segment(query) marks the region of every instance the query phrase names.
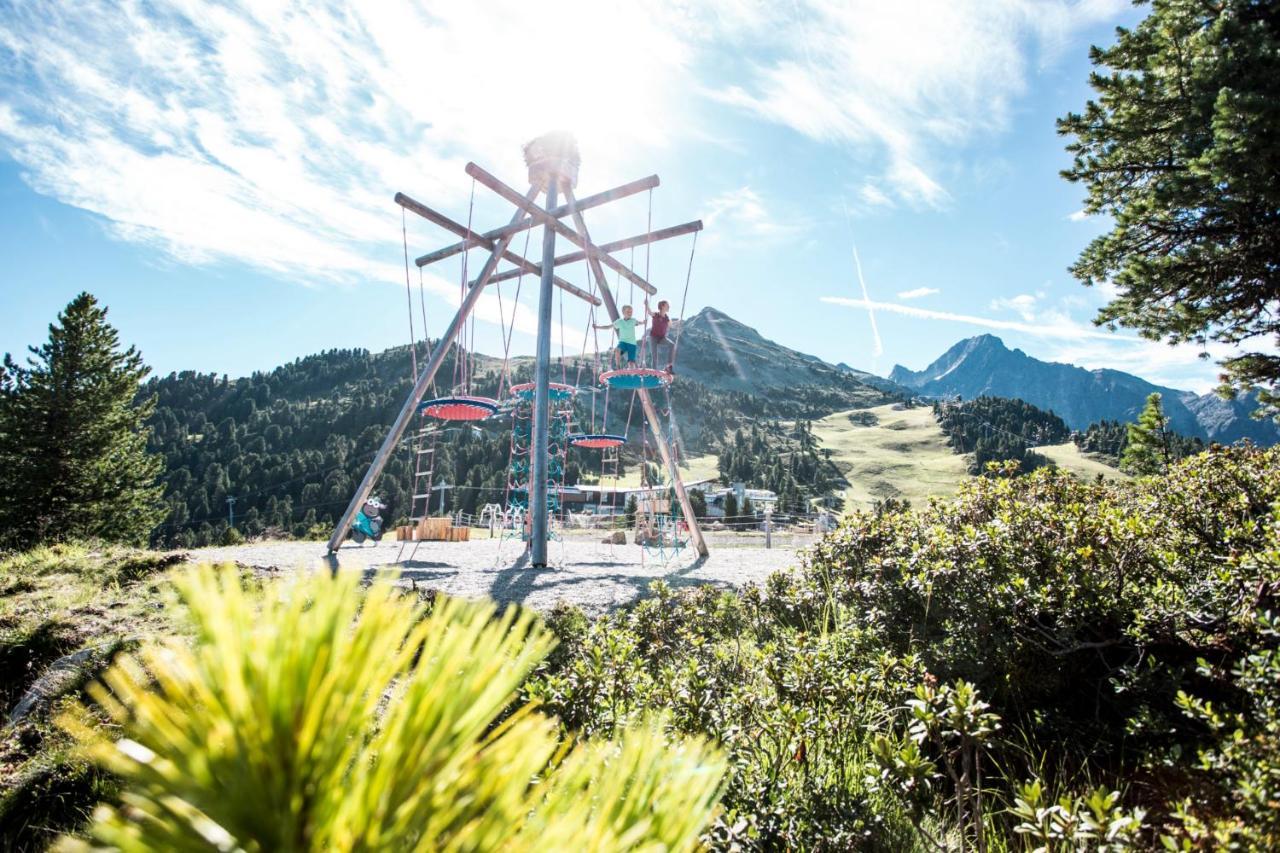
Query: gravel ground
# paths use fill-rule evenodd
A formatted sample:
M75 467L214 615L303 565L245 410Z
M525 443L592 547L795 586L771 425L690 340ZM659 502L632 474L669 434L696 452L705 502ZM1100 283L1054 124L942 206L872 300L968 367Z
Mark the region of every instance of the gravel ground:
M599 612L635 601L646 594L649 582L661 578L674 587L708 584L731 587L763 582L771 573L798 565L797 553L793 548L717 547L713 542L709 558L701 559L689 548L664 565L637 545L605 545L592 540L573 539L550 543L549 558L554 567L537 571L529 566L520 541L420 542L415 554L411 543L387 542L360 546L349 542L336 555L340 570L399 570L402 583L437 589L455 596L492 598L502 602L519 602L545 612L562 599L592 612ZM278 541L199 549L190 552L198 562L233 562L253 568L280 570L332 568L323 542Z

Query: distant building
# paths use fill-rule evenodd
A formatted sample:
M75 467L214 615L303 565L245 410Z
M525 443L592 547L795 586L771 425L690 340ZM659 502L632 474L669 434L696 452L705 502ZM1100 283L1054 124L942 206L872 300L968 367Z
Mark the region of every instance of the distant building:
M587 512L601 514L624 513L630 497L636 497L638 512L662 515L671 514L672 487L668 484L645 488L605 484L600 485L581 485L563 488L561 492L563 503L567 509L577 512ZM706 487L712 480L685 483L686 489L706 492Z
M778 499L777 494L771 490L746 488L743 483L736 483L729 487L705 492L707 503L707 513L709 517L723 518L725 514L725 498L730 494L734 494L737 500L738 506L742 507L745 499L749 499L755 512L762 512L767 509L771 510L776 506Z

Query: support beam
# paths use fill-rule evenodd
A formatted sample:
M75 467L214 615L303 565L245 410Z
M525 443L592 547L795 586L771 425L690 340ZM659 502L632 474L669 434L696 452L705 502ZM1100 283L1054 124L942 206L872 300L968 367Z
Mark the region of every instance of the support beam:
M697 220L601 245L597 247L600 252L611 253L699 231L703 228L701 220ZM588 254L584 251L578 251L559 256L555 260L556 269L565 264L577 263L585 259ZM490 284L496 283L517 277L518 272L507 271L499 274L490 279Z
M482 269L478 286L471 288L464 298L453 320L439 342L392 425L360 484L334 530L327 547L330 554L336 553L345 539L358 511L368 499L372 489L413 416L417 408L470 314L484 291L484 286L497 267L500 258L510 241L509 237L496 241L492 253ZM519 207L511 220L513 225L525 220L526 212ZM530 201L537 197L538 190L532 186L523 198Z
M656 294L657 290L643 278L595 246L538 205L525 199L515 190L471 161L466 167L467 173L505 199L522 208L542 224L547 225L585 251L596 256L603 263L650 295Z
M630 196L657 187L660 182L657 174L646 177L578 200L578 210L584 210ZM467 248L482 245L477 239L477 235L472 234L470 244L465 240L424 255L415 260L416 265L420 267L446 259L462 252ZM538 223L533 220L526 220L519 224L506 226L486 232L478 236L486 240L496 240L516 234L533 227ZM569 214L571 207L567 204L548 210L549 215L561 218Z
M638 390L638 395L660 454L667 469L689 527L690 536L700 557L708 557L709 551L678 468L674 455L662 430L661 420L647 390ZM612 321L616 321L620 315L597 256L590 253L587 257L592 273L596 279L604 306ZM590 238L582 213L575 208L572 213L574 224L586 244L590 245ZM570 205L575 204L572 188L565 187L565 194Z
M545 568L547 564L549 456L549 392L552 312L553 306L552 273L554 266L556 231L551 227L543 227L542 272L540 282L533 405L532 440L528 503L531 515L530 536L530 564L532 568ZM548 208L556 205L558 180L548 180L546 191Z
M495 251L496 242L470 231L463 225L402 193L397 193L395 197L396 203L441 227L465 238L469 236L473 245ZM489 282L506 280L518 276L521 272L541 276L541 267L505 249L501 253L502 259L514 264L518 268L513 274L505 277L495 277ZM586 291L559 277L554 277L553 281L556 286L596 306L602 304L598 298ZM509 242L510 237L500 238Z

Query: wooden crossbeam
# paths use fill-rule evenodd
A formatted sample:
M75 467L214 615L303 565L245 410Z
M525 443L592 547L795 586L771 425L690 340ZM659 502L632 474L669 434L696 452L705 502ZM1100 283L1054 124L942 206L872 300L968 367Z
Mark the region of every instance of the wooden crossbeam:
M526 200L524 196L473 162L468 162L465 172L511 203L522 209L541 224L551 227L554 231L572 242L581 249L598 257L600 261L639 287L648 294L656 294L657 290L646 280L581 236L574 230L534 202Z
M701 219L608 243L597 245L599 252L611 253L699 231L704 227ZM584 250L559 256L555 260L555 267L583 261L588 256ZM495 275L490 280L491 284L517 277L518 272L509 271Z
M578 210L584 210L630 196L657 187L660 182L657 174L646 177L578 200ZM415 260L416 265L422 267L452 257L468 248L483 245L473 233L471 241L465 240L426 254ZM533 227L537 224L534 220L528 219L516 225L511 225L485 232L478 237L487 240L496 240L510 236ZM561 218L570 214L570 206L566 204L547 211L550 215Z
M422 203L402 193L397 193L395 197L396 203L435 224L460 236L471 239L474 245L482 247L492 252L501 243L501 258L515 265L517 269L513 274L499 280L504 280L518 276L521 270L525 273L541 276L541 267L506 249L506 245L510 240L510 235L506 235L495 240L486 238L474 232L469 232L466 227ZM554 277L553 282L556 286L598 307L602 304L598 297L559 277ZM496 276L486 278L487 284L500 279ZM475 286L481 279L475 279L470 286Z

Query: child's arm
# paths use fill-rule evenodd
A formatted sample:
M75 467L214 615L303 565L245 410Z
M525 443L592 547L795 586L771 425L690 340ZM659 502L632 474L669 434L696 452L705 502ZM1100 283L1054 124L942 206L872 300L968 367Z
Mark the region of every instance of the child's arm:
M594 324L592 329L601 330L610 329L614 329L614 326L611 324Z

